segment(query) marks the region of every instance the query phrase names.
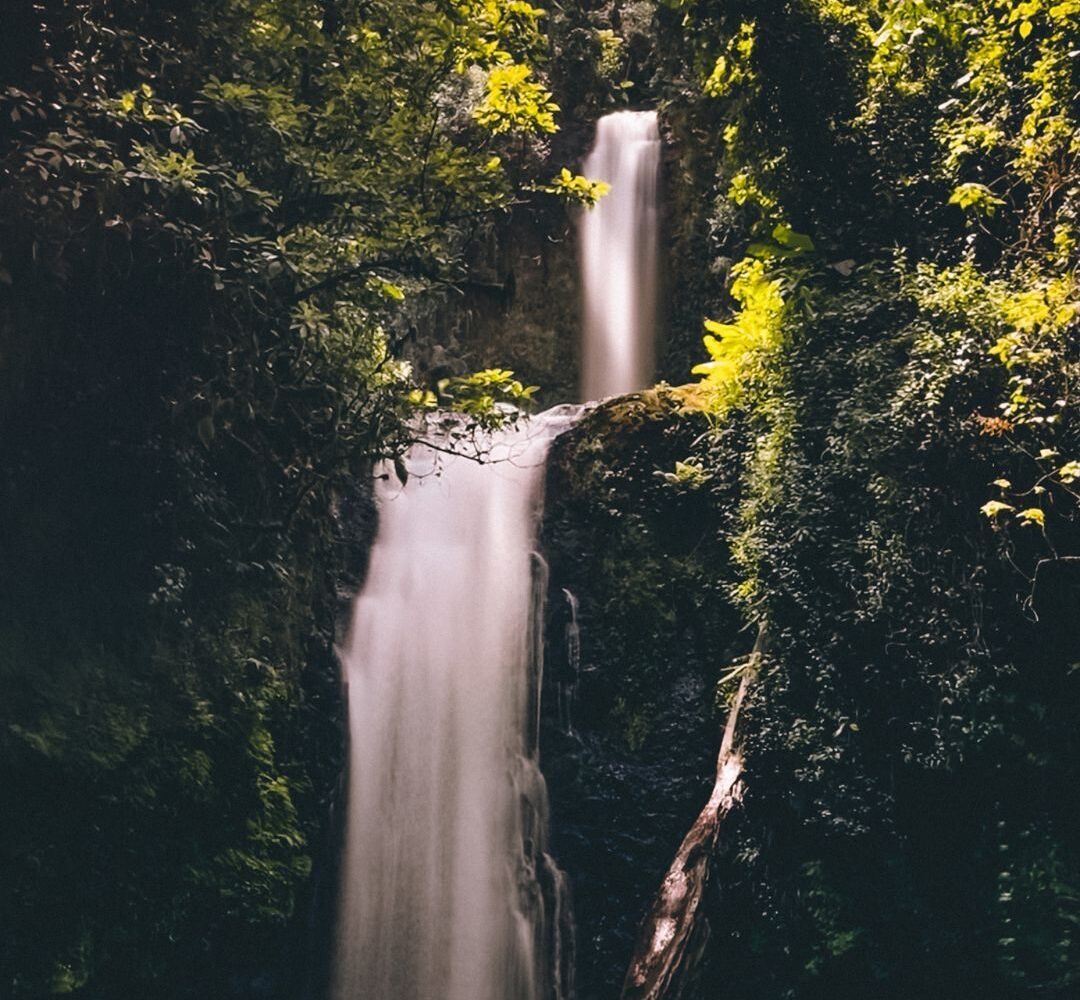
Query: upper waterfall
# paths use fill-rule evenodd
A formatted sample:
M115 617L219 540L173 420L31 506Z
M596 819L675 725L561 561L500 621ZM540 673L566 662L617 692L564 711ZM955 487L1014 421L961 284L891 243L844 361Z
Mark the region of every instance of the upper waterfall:
M612 190L583 216L580 226L580 256L584 310L581 394L586 401L641 389L653 381L658 273L658 180L661 148L656 112L619 111L598 120L595 144L582 169L587 177L609 183Z

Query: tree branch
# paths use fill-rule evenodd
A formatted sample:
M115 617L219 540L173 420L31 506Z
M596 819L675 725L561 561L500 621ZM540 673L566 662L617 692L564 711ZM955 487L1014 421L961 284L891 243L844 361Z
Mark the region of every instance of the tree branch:
M722 822L742 800L743 757L735 747L736 724L744 698L761 657L765 639L764 625L759 625L758 636L729 713L718 756L714 787L710 798L683 841L642 925L621 994L622 1000L675 1000L693 963L695 934L701 922L700 910Z

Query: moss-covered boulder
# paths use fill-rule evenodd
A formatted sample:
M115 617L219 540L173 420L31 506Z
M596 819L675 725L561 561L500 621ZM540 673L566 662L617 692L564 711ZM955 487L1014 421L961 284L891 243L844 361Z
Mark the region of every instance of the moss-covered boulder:
M553 850L572 881L577 925L577 988L581 1000L617 997L639 923L682 838L708 796L723 719L718 704L717 681L731 656L748 648L753 637L742 633L722 586L727 560L727 518L733 509L738 469L718 465L710 475L691 457L705 446L708 425L692 390L663 387L601 403L555 443L549 463L543 543L550 566L542 748L544 768L551 788ZM711 447L731 447L730 433L713 441Z

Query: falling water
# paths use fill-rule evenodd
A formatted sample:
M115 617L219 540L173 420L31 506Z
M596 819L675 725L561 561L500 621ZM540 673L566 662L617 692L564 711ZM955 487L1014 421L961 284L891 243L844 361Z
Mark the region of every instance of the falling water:
M575 411L562 407L492 437L483 463L418 444L409 454L407 486L389 473L379 486L380 523L365 587L355 602L350 638L343 660L348 686L351 749L341 902L333 1000L544 1000L569 996L564 877L546 852L547 800L537 754L537 726L542 640L539 626L547 568L534 551L544 456L550 439L573 420Z
M580 250L584 306L582 397L588 400L639 390L652 382L657 296L658 244L657 185L661 150L656 113L622 111L607 116L598 121L595 145L582 169L589 179L608 181L612 190L583 215L580 230Z
M348 687L350 745L348 798L332 1000L569 1000L573 995L573 929L567 880L547 851L547 793L538 757L543 607L548 568L535 550L544 459L551 439L576 419L578 408L564 406L489 437L478 455L447 454L460 448L461 427L442 417L430 423L431 439L408 453L406 485L388 470L378 485L380 519L365 586L356 600L343 666ZM656 287L658 134L655 114L622 112L601 119L586 173L611 183L611 192L583 220L581 237L586 310L583 391L588 400L638 389L651 382ZM572 617L566 640L575 680L579 661L576 599L566 591ZM572 690L563 693L566 730L571 731Z
M566 656L568 671L567 679L560 681L557 686L558 704L558 718L561 731L568 736L577 736L573 724L573 708L580 682L581 664L581 651L580 628L578 621L579 602L576 596L567 588L561 588L566 602L569 616L565 629Z

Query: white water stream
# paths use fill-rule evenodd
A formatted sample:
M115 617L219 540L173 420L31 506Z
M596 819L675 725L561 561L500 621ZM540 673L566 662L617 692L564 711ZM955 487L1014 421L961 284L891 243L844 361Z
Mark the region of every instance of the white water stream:
M483 462L441 452L452 443L431 424L431 447L417 444L407 456L408 484L403 486L388 468L378 485L379 527L364 588L356 600L343 666L348 689L350 743L348 792L332 1000L567 1000L573 996L573 938L565 877L546 850L547 792L539 766L538 743L545 563L535 551L545 456L551 439L576 419L578 408L563 406L491 436ZM612 183L612 190L586 218L582 233L587 320L583 386L587 399L638 389L651 382L656 253L655 189L659 150L655 114L621 112L599 121L597 143L585 171Z
M582 399L591 400L639 390L653 382L658 275L659 217L657 192L661 148L656 112L622 111L603 117L597 124L596 142L582 169L586 178L607 181L612 188L593 208L583 213L579 233L584 319L582 359Z
M534 547L547 443L576 417L576 408L558 408L496 436L483 463L416 445L408 455L409 481L404 489L391 472L379 485L380 522L365 587L356 601L344 664L348 687L351 743L348 804L334 1000L532 1000L565 996L561 903L565 878L545 852L547 801L536 748L546 567Z

